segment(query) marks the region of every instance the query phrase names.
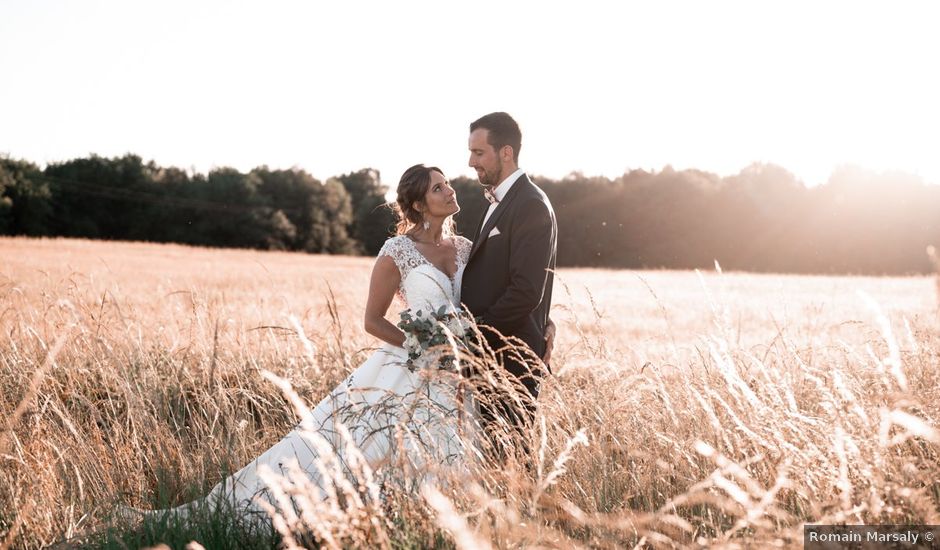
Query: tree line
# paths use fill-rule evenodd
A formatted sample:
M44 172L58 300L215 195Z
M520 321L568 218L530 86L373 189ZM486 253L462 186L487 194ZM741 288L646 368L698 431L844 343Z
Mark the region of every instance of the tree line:
M825 184L810 189L784 168L770 164L753 164L734 176L724 177L697 170L630 171L615 179L572 174L560 180L534 177L554 205L559 226L558 265L621 268L709 268L717 260L724 269L779 272L885 274L928 273L932 267L925 252L928 245L940 245L940 185L927 184L917 177L901 173L876 173L850 167L837 170ZM245 173L232 168L216 168L204 175L144 161L134 154L110 159L94 155L40 167L26 160L0 157L0 234L146 241L336 254L375 255L396 224L394 214L386 204L387 189L376 170L365 169L320 181L302 169L273 170L263 165ZM486 205L475 179L452 178L462 210L456 217L458 232L471 238Z

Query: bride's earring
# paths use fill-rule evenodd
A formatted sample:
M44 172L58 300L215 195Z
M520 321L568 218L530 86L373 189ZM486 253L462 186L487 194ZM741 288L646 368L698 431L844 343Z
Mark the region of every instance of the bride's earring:
M425 219L423 222L422 226L424 230L428 230L430 227L430 222Z

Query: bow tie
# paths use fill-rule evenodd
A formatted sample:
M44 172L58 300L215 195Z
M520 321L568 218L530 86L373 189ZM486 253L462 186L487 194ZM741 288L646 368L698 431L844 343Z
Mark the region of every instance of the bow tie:
M483 192L485 197L490 204L497 204L500 202L491 188L487 187L483 187Z

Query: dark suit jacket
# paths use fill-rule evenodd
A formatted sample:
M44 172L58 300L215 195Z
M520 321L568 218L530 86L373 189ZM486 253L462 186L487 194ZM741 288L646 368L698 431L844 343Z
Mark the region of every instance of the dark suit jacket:
M473 315L482 317L484 325L489 325L503 334L520 338L541 358L545 350L544 334L550 310L556 256L557 226L554 212L546 195L523 174L516 181L482 228L477 230L468 262L463 275L461 297L463 302ZM523 376L526 367L510 361L503 365L516 376ZM525 383L534 396L538 393L537 379L533 386ZM494 228L498 228L499 235L489 236Z

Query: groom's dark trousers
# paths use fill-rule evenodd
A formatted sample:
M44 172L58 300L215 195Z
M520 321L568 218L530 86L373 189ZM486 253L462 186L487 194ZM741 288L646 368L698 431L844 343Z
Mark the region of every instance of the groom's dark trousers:
M544 336L550 310L557 244L557 226L554 212L546 195L523 174L515 182L484 224L481 217L462 281L461 300L475 317L482 318L481 329L491 349L504 351L497 354L497 359L511 379L517 381L527 391L508 396L505 388L498 388L494 394L481 396L481 412L485 422L506 422L517 430L524 428L531 420L545 366L538 360L545 352ZM506 349L515 343L515 349Z

